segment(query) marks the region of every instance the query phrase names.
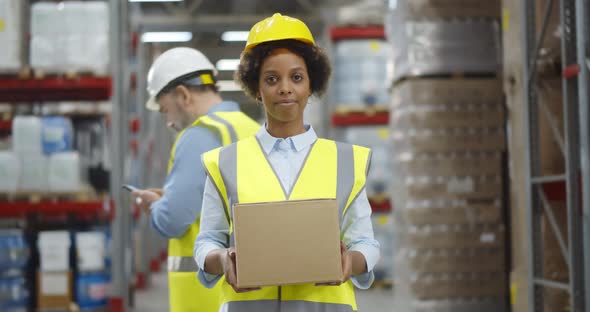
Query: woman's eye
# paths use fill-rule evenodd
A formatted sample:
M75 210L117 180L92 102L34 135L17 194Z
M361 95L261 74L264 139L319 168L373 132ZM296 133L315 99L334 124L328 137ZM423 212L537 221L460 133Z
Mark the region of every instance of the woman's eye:
M295 81L299 81L303 80L303 75L299 74L294 74L293 76L293 80Z
M266 78L266 82L270 84L278 82L277 81L277 80L276 76L270 76Z

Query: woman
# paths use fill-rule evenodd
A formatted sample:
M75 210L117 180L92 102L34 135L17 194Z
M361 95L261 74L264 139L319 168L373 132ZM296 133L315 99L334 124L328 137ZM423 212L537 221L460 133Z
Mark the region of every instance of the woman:
M299 20L275 14L252 27L236 76L237 80L248 95L261 102L268 120L256 135L224 148L211 151L203 155L203 163L208 174L202 208L201 229L195 244L195 259L200 268L199 279L206 287L212 287L224 275L221 311L307 311L357 311L352 283L366 290L374 280L372 270L379 256L379 244L374 239L370 219L371 211L364 188L370 157L370 149L318 138L312 127L304 123L303 113L311 94L322 95L326 90L331 71L328 58L324 52L317 47L307 26ZM236 288L235 263L235 251L232 246L231 231L231 206L236 203L244 203L307 199L313 198L337 198L340 208L343 280L333 285L294 285L253 289L240 289Z

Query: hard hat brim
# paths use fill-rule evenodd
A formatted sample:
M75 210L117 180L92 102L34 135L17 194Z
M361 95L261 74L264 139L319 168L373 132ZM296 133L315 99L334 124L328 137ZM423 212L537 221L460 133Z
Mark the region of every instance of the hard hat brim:
M146 107L148 110L155 111L160 111L160 106L157 102L155 97L153 95L146 103Z

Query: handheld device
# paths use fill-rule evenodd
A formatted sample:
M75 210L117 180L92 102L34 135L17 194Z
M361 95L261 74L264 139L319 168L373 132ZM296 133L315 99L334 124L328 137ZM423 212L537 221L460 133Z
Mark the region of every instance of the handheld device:
M132 185L126 184L124 184L123 186L122 184L122 188L130 192L136 191L140 190L140 189Z

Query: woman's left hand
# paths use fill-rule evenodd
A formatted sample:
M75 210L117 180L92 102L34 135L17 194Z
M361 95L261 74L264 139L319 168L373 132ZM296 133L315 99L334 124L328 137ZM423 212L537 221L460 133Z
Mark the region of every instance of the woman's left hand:
M345 244L341 240L341 257L342 261L343 279L340 283L344 283L348 281L352 275L352 269L353 257L351 252L349 252Z
M348 281L352 275L352 266L353 258L352 253L348 251L345 244L341 240L340 248L341 254L341 258L343 274L343 279L340 281L324 283L317 283L316 286L338 286Z

